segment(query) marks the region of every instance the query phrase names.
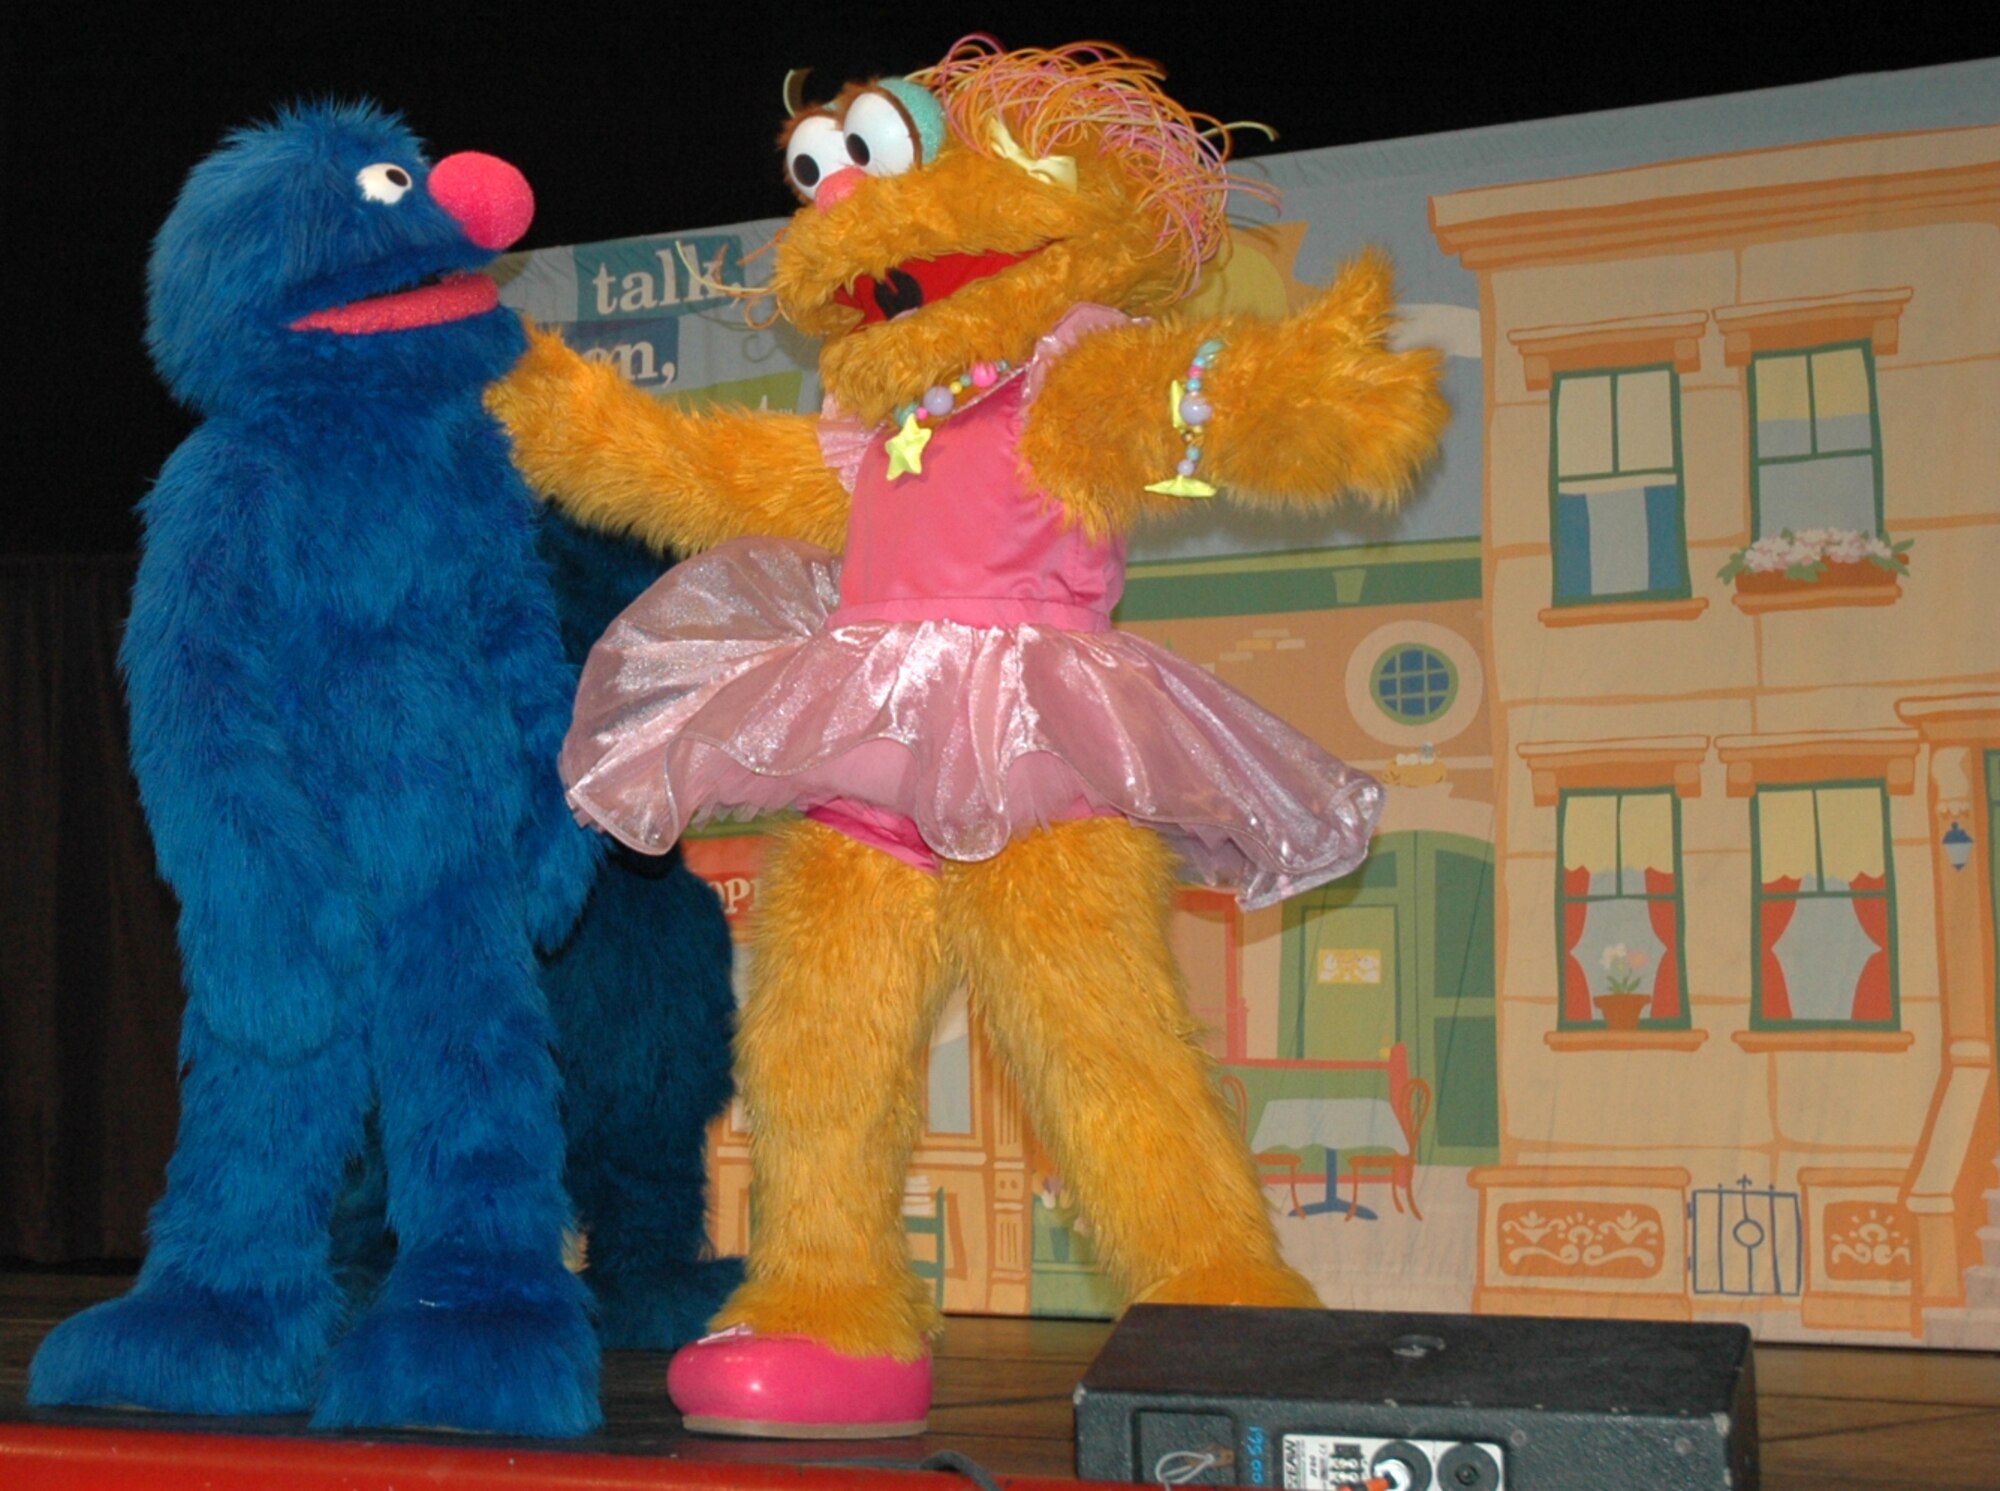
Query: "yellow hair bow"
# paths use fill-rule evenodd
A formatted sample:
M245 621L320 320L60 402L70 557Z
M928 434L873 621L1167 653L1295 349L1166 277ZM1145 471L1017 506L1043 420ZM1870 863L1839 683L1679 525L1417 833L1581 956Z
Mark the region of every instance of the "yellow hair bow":
M1030 158L1015 140L1002 119L995 115L988 125L988 142L999 157L1019 167L1032 176L1071 191L1077 190L1077 172L1074 157L1061 155L1038 158Z

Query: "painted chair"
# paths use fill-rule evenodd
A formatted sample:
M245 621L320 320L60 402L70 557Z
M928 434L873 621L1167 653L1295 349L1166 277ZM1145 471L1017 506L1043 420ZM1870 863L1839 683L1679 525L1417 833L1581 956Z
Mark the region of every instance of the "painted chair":
M1282 1183L1285 1187L1290 1201L1289 1214L1295 1217L1304 1216L1304 1208L1297 1189L1301 1156L1287 1151L1265 1151L1254 1154L1260 1184ZM1235 1114L1239 1129L1248 1143L1250 1137L1249 1102L1246 1086L1238 1076L1224 1072L1216 1079L1225 1099Z
M1359 1207L1358 1196L1362 1183L1388 1183L1391 1188L1391 1198L1398 1212L1404 1211L1404 1198L1413 1217L1423 1220L1414 1199L1413 1182L1419 1140L1432 1106L1432 1088L1423 1078L1411 1078L1391 1099L1404 1139L1404 1152L1391 1154L1362 1153L1349 1157L1350 1206L1346 1220L1352 1221Z
M942 1187L934 1193L934 1205L931 1217L904 1215L905 1233L911 1236L930 1236L935 1242L929 1258L912 1255L911 1268L919 1277L934 1280L936 1302L941 1309L944 1302L947 1262L947 1193Z

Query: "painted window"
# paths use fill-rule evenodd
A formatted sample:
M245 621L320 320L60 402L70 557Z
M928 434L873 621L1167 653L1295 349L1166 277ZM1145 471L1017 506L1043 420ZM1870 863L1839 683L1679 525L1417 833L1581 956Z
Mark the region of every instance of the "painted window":
M1890 881L1887 803L1883 783L1859 783L1759 787L1753 801L1755 1026L1766 1027L1861 1025L1893 1029L1898 1021L1894 895Z
M1690 593L1686 560L1677 373L1669 366L1557 375L1552 387L1552 543L1554 555L1554 600L1557 605L1636 599L1686 598Z
M1753 437L1753 520L1757 539L1815 528L1847 529L1872 534L1883 529L1881 463L1872 348L1865 342L1759 354L1751 362L1750 394Z
M1642 995L1641 1024L1685 1028L1689 1022L1683 962L1684 924L1678 802L1670 789L1638 791L1565 791L1559 803L1560 870L1557 896L1558 950L1562 976L1560 1024L1571 1029L1606 1025L1615 996Z
M1450 708L1458 693L1458 674L1450 659L1435 648L1412 643L1395 646L1378 658L1371 675L1371 695L1382 711L1399 724L1418 724L1438 718Z

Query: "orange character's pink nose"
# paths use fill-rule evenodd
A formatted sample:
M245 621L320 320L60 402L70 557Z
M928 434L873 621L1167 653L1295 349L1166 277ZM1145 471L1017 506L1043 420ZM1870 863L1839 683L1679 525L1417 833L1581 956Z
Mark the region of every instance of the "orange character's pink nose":
M821 180L814 195L814 204L822 210L829 209L848 197L867 176L861 168L849 166L836 171Z

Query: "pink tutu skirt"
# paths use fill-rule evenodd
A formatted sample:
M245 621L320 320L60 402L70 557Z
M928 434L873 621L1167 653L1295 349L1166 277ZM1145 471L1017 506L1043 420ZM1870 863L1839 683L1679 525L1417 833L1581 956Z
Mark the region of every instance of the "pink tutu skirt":
M809 545L771 538L729 542L676 566L614 621L589 656L560 766L577 815L644 853L665 853L689 826L853 802L907 818L939 858L984 860L1030 830L1079 817L1118 815L1163 833L1180 855L1192 880L1234 892L1244 908L1260 907L1347 873L1362 861L1381 810L1383 789L1209 674L1138 637L1114 630L1090 632L1027 624L1000 629L939 620L827 623L838 602L839 559Z

